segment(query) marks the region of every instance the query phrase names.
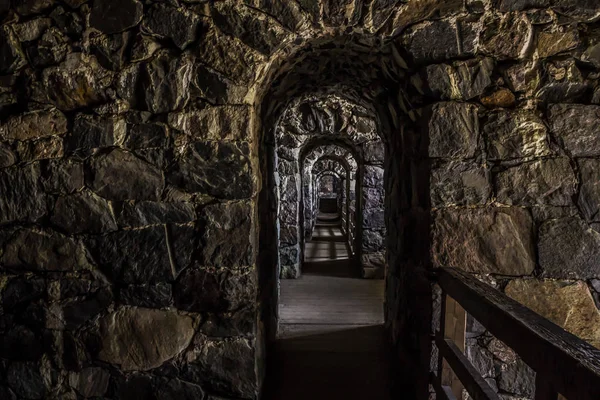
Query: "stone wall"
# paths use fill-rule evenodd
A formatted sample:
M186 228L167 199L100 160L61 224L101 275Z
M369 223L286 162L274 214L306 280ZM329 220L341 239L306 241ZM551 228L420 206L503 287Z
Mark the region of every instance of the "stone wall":
M430 356L431 290L426 271L433 265L451 265L490 278L499 288L595 344L597 311L600 241L599 142L600 6L589 0L355 0L247 1L55 0L0 0L0 337L0 397L9 399L158 398L256 399L264 373L264 335L272 336L277 299L277 260L275 177L275 131L289 103L311 93L323 96L333 93L363 107L372 122L367 131L380 133L385 143L385 214L387 234L387 322L405 369L404 394L417 398L426 397ZM489 374L506 397L528 397L531 383L501 369ZM492 363L519 364L483 336L478 346Z

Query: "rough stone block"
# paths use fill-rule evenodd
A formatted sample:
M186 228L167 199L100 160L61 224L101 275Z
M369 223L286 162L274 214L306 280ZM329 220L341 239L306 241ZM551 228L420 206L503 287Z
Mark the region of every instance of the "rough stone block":
M432 169L431 176L431 203L433 207L448 205L469 205L482 204L486 203L490 196L491 192L491 187L488 170L483 166L473 162L451 161L452 162L442 164L437 167Z
M25 229L22 229L11 238L7 243L1 258L3 264L8 268L16 270L49 271L69 271L78 270L88 265L85 256L83 249L76 241L57 232Z
M487 143L488 158L494 160L504 160L521 158L547 156L550 152L547 130L542 120L534 114L522 112L496 111L490 115L483 127L483 133Z
M117 230L117 225L111 207L107 201L89 192L79 192L79 193L67 196L59 197L56 203L50 220L54 224L70 234L85 233L100 233L109 232Z
M255 184L252 174L250 159L250 147L248 143L242 142L196 142L187 147L174 170L169 175L169 179L177 186L191 192L198 192L225 199L240 199L252 197L255 189Z
M12 167L0 171L0 214L0 223L4 223L22 220L34 222L46 213L46 199L44 194L41 189L40 180L41 174L39 165L34 163L23 167Z
M596 159L579 159L578 163L581 180L581 184L579 193L578 204L584 215L589 220L596 221L600 221L600 160Z
M546 221L540 228L538 245L539 261L546 277L562 279L587 279L600 277L600 233L592 229L583 221L576 217Z
M573 203L572 198L575 194L577 189L577 180L569 161L565 158L558 158L531 162L507 169L495 175L495 184L498 200L504 204L525 206L538 205L569 206Z
M171 281L174 277L165 234L165 228L161 226L154 226L149 228L116 232L103 236L95 236L87 239L86 244L96 262L105 273L114 280L127 284L141 284Z
M251 258L253 254L252 243L252 220L253 208L251 202L238 202L240 203L219 204L208 206L203 210L200 217L201 223L202 265L217 267L232 267L247 266L252 263Z
M252 339L238 338L233 338L227 341L206 339L199 336L195 341L193 350L186 356L192 361L182 369L182 377L187 381L197 383L208 390L219 393L227 393L235 397L250 398L256 398L258 389L255 365L256 359L255 343Z
M590 105L568 104L555 104L549 106L548 117L552 133L561 141L564 147L572 156L581 157L600 156L600 135L598 135L597 129L600 124L600 106Z
M239 270L233 271L208 269L193 267L184 271L178 279L174 287L175 304L180 309L195 312L224 312L233 311L252 304L256 296L256 284L253 270Z
M100 155L92 160L91 165L93 172L93 180L91 186L94 191L99 195L110 200L158 200L164 188L164 180L161 172L149 163L143 161L132 154L119 149L115 149L109 153Z
M429 94L433 97L444 100L451 100L460 99L469 100L482 95L487 88L492 84L491 77L494 67L494 61L490 58L485 58L481 60L473 60L457 62L451 65L443 64L431 65L425 68L424 73Z
M192 318L172 311L166 311L138 308L121 308L100 320L98 333L101 341L100 350L97 356L99 360L109 363L119 365L123 371L141 370L147 370L158 367L166 361L176 356L188 347L195 332L195 323Z
M427 125L426 130L429 137L429 156L438 158L470 158L475 156L478 149L479 127L479 122L477 108L475 105L459 103L449 102L447 103L439 103L433 106L430 111L426 113L426 121Z
M585 282L565 282L545 280L528 280L521 279L511 281L505 289L507 295L571 333L590 343L596 347L600 348L600 312L596 306L589 289Z
M505 275L514 276L531 274L535 267L535 255L533 239L533 223L531 217L527 211L519 208L496 208L492 209L451 209L441 210L436 213L433 228L432 251L433 265L443 267L455 267L472 273Z

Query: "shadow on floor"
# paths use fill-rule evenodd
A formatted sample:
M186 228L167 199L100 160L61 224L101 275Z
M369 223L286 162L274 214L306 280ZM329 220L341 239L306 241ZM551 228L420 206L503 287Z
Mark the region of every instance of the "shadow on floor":
M390 400L389 355L384 329L382 325L351 328L345 327L333 328L332 332L281 339L277 341L275 354L267 378L264 400L368 400Z

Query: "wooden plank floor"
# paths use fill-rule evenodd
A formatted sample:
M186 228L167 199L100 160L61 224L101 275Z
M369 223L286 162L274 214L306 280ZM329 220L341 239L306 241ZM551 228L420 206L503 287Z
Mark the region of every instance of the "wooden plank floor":
M327 217L316 225L312 240L306 243L304 269L300 279L281 280L279 309L280 325L277 353L268 378L268 390L264 398L274 400L389 399L388 358L383 323L383 308L384 282L380 280L365 280L360 278L350 259L346 241L337 222Z

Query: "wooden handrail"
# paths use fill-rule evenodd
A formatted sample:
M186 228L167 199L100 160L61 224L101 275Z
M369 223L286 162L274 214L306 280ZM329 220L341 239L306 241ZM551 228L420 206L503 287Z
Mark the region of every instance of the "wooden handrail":
M443 292L443 307L446 308L446 296L453 299L487 329L493 335L515 351L536 373L536 400L556 400L559 393L569 400L600 400L600 350L558 326L488 285L462 271L450 268L441 268L436 270L436 279ZM484 381L465 357L457 355L458 348L444 332L445 311L443 308L441 329L436 340L440 354L440 361L448 364L472 397L476 399L497 399L496 394L490 394L486 387L481 385ZM435 382L434 387L442 390L445 385L441 382ZM442 366L435 379L441 379ZM447 398L447 393L441 393L439 398Z

